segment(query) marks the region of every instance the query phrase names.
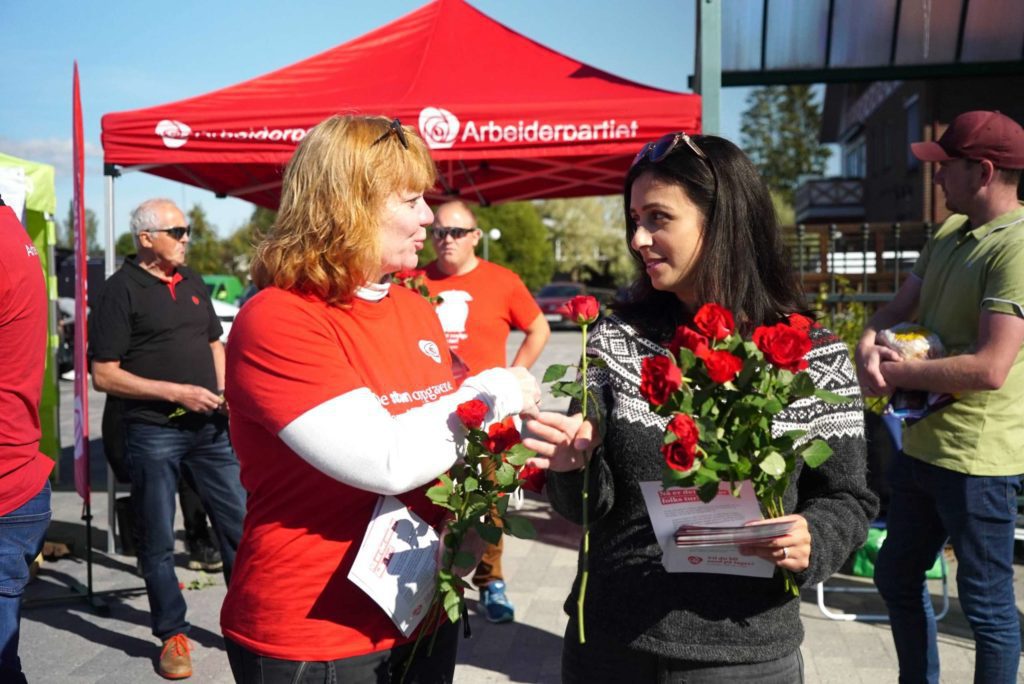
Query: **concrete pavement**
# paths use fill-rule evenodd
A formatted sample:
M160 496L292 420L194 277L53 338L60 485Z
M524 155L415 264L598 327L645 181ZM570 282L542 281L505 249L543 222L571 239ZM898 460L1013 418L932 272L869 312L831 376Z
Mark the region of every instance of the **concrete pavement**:
M30 585L25 600L38 603L25 609L22 622L21 655L29 682L101 682L111 684L162 681L154 671L159 644L150 634L147 603L141 580L134 573L134 558L107 553L105 474L98 437L103 395L92 395L90 400L93 465L93 584L96 591L106 592L108 615L99 614L83 601L69 600L53 605L37 605L40 601L69 596L65 581L86 582L85 537L81 503L71 484L71 451L65 448L60 482L54 495L54 520L48 538L72 543L75 556L45 563L38 579ZM507 682L558 682L561 642L566 620L561 607L575 573L578 528L556 516L542 498L528 497L521 512L532 520L540 535L534 542L507 537L504 564L510 598L516 605L516 623L492 626L479 615L474 596L469 601L472 638L461 642L456 677L458 683ZM895 655L886 623L837 622L824 617L816 606L814 591L804 591L802 611L807 635L802 649L808 683L896 682L897 674ZM179 579L186 585L194 648L195 682L232 682L219 631L219 609L225 593L222 576L188 571L183 543L178 558ZM973 676L973 645L951 581L951 610L938 627L944 682L970 682ZM535 370L539 376L550 363L573 363L578 354L579 334L556 332ZM829 595L827 604L840 611L883 612L877 595ZM71 445L70 383L62 382L62 444ZM1015 580L1019 610L1024 609L1024 573L1019 565ZM863 580L837 578L833 583L871 586ZM545 406L559 409L564 403L545 398ZM514 347L521 338L514 336L509 343Z

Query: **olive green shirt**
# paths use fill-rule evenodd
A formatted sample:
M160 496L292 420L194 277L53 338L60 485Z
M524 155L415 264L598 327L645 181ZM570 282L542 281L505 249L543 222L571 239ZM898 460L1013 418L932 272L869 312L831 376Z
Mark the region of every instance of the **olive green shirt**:
M1024 318L1024 210L1024 205L974 229L970 226L966 216L954 215L946 221L924 248L913 270L914 275L922 279L918 321L938 335L949 354L968 353L976 348L979 320L983 309ZM1023 347L1018 353L1003 386L996 390L957 393L955 401L906 428L904 432L903 449L909 455L934 465L970 475L987 476L1006 476L1024 473L1024 351Z

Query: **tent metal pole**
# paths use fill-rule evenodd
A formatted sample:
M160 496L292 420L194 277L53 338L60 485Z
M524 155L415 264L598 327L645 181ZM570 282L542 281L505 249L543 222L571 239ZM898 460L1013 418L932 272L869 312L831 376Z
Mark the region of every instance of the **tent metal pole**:
M106 201L105 205L106 221L105 276L107 280L113 275L115 268L115 257L114 234L115 227L114 174L109 174L105 176L106 182ZM108 460L107 467L107 515L108 523L107 552L113 554L116 550L116 519L115 500L116 478Z
M722 77L722 62L721 39L722 28L721 15L722 9L721 0L698 0L697 5L698 22L697 59L697 90L701 96L702 118L701 132L705 134L717 135L721 132L720 119L720 96Z

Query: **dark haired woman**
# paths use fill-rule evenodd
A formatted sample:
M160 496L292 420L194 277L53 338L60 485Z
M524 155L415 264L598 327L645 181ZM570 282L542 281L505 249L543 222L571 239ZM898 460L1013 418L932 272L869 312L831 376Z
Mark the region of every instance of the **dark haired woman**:
M786 592L781 573L765 578L712 574L677 574L666 572L638 483L660 480L664 460L659 450L667 421L651 412L639 389L643 358L670 354L665 347L678 326L689 322L700 305L713 301L734 311L741 330L749 334L755 326L776 323L804 310L802 296L787 262L769 193L751 162L735 145L721 138L676 133L642 148L625 180L626 240L640 271L627 301L594 327L586 353L607 362L587 375L605 418L599 426L576 415L545 413L526 424L540 465L550 466L549 495L556 510L570 520L581 521L582 464L590 457L590 574L585 609L586 644L580 644L573 609L563 647L563 681L802 682L800 600ZM826 329L815 326L807 359L814 384L854 400L835 406L814 398L801 400L776 416L772 431L806 430L809 438L824 438L835 453L820 469L798 467L783 500L791 531L776 540L744 549L793 573L799 586L810 586L830 576L864 540L878 501L866 486L862 404L846 346ZM575 609L579 577L565 605Z

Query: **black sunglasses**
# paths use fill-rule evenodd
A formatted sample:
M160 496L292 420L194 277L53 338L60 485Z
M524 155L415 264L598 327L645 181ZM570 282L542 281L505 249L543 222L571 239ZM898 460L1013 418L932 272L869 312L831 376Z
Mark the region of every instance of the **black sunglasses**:
M141 232L147 232L151 233L164 232L168 233L171 237L180 242L185 236L190 236L191 232L191 226L180 226L175 227L156 229L151 229Z
M668 133L656 141L646 143L633 159L630 169L646 157L653 163L658 163L671 154L680 144L684 144L700 158L708 162L708 157L685 132Z
M379 137L374 142L372 146L376 145L389 137L393 133L397 136L404 149L409 150L409 143L402 124L398 118L394 118L390 123L387 130Z
M478 229L472 228L464 228L454 227L450 228L444 227L431 228L431 236L438 241L442 241L450 234L455 240L460 239L473 232Z

